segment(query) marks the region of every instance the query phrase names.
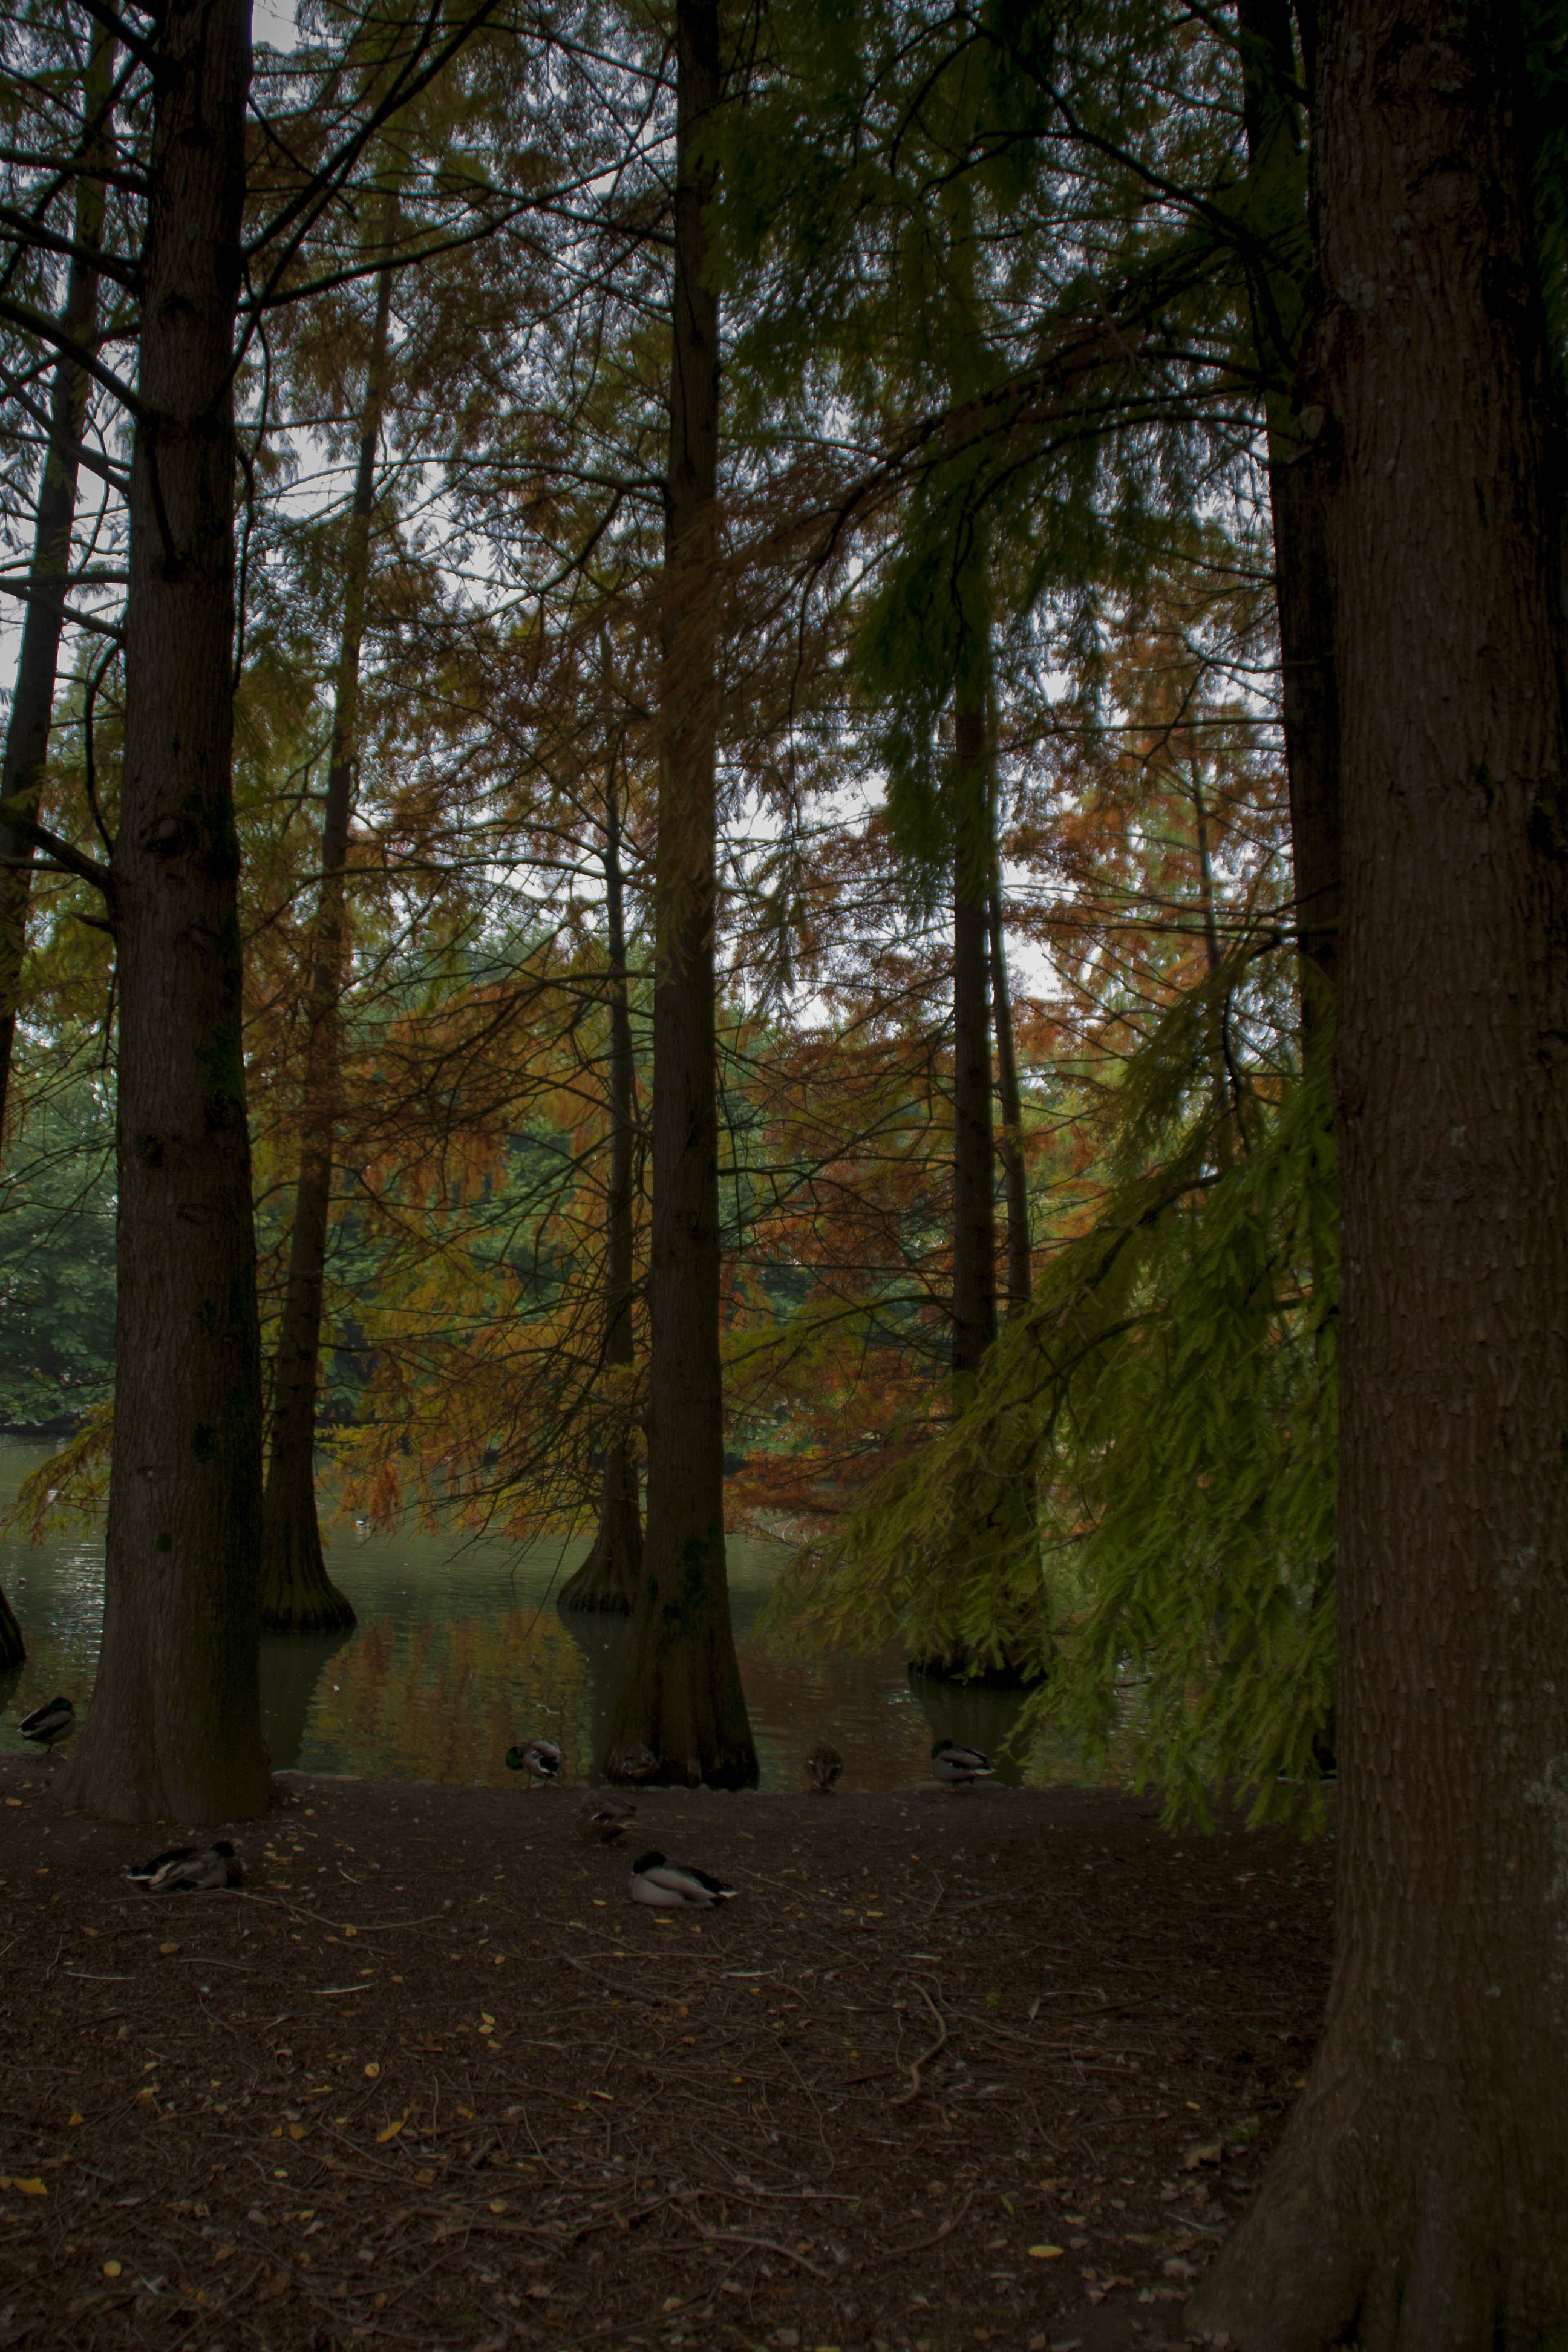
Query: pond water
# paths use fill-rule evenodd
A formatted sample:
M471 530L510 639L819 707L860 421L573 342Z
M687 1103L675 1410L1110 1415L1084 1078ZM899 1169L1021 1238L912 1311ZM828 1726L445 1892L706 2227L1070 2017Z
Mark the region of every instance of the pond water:
M275 1768L458 1783L507 1782L506 1748L536 1732L561 1742L572 1780L591 1780L624 1621L557 1613L552 1596L587 1547L585 1538L529 1545L409 1528L386 1536L340 1525L329 1529L328 1569L359 1615L347 1635L264 1635L261 1660L262 1714ZM1060 1745L1038 1741L1021 1760L998 1756L1021 1706L1017 1696L910 1676L897 1647L868 1656L803 1657L758 1642L752 1629L786 1548L737 1537L728 1547L732 1620L764 1791L802 1787L802 1752L817 1737L830 1738L846 1755L845 1785L874 1790L906 1786L927 1772L932 1739L945 1736L988 1749L1006 1780L1036 1782L1089 1778ZM100 1639L104 1546L100 1528L32 1544L11 1534L0 1539L0 1580L20 1623L29 1654L17 1676L0 1678L0 1746L14 1746L16 1723L35 1705L63 1693L82 1711L90 1698ZM35 1441L0 1438L0 1517L10 1510L20 1481L50 1450Z

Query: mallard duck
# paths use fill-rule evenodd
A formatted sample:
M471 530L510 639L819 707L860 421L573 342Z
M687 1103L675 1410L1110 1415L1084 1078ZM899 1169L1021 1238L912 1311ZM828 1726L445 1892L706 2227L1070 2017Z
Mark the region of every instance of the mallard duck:
M839 1750L830 1743L818 1739L807 1751L804 1759L805 1769L814 1790L821 1793L831 1793L844 1769L844 1759Z
M506 1752L505 1762L509 1769L527 1772L531 1785L535 1779L552 1782L560 1777L564 1753L557 1743L544 1738L532 1738L520 1747L514 1746Z
M21 1737L47 1749L71 1736L76 1727L75 1708L69 1697L58 1696L26 1715L18 1726Z
M142 1864L127 1866L125 1874L132 1883L153 1894L243 1887L244 1867L231 1841L221 1839L206 1849L182 1847L167 1850Z
M640 1744L630 1744L619 1749L609 1759L606 1768L608 1777L615 1780L639 1784L650 1779L658 1769L658 1759L649 1748Z
M733 1898L738 1890L694 1866L670 1864L660 1852L651 1851L637 1857L631 1868L630 1891L633 1901L659 1907L713 1906Z
M986 1755L978 1749L957 1746L950 1739L944 1738L935 1743L931 1751L931 1769L935 1777L945 1785L954 1788L968 1785L979 1778L994 1776L994 1769Z
M636 1817L637 1808L633 1803L606 1790L585 1794L575 1811L574 1819L579 1835L586 1842L612 1845L625 1835L628 1823Z

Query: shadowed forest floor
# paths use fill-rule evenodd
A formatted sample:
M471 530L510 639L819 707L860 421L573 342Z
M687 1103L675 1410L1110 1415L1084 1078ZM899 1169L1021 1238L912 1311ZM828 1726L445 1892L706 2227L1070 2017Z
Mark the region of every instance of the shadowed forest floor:
M0 1763L4 2095L0 2095L0 2347L426 2346L841 2347L841 2352L1037 2352L1180 2343L1184 2297L1262 2168L1318 2030L1329 1973L1333 1847L1272 1833L1166 1834L1146 1801L1072 1788L759 1798L646 1791L621 1853L584 1847L574 1829L574 1793L279 1778L272 1815L235 1832L248 1870L246 1893L147 1898L127 1887L121 1867L190 1828L136 1833L61 1811L44 1759ZM722 1913L664 1918L628 1901L628 1857L647 1845L723 1875L742 1890Z

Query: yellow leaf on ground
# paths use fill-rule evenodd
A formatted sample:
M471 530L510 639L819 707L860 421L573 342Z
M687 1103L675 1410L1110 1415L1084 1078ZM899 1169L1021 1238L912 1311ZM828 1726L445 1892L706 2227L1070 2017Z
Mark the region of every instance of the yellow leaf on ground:
M397 2118L376 2134L376 2144L384 2145L401 2133L405 2126L405 2118Z
M306 2126L300 2123L291 2123L289 2126L289 2135L295 2142L305 2137Z
M177 1942L171 1941L161 1943L158 1948L161 1956L167 1956L176 1953L180 1948Z
M358 1932L354 1925L345 1925L342 1932L345 1937L350 1938L354 1937Z
M1061 2247L1054 2244L1041 2243L1030 2247L1027 2253L1035 2259L1048 2260L1061 2258L1066 2251Z
M382 2070L379 2062L369 2062L364 2067L363 2072L366 2078L374 2079L379 2076Z
M73 2111L68 2119L68 2126L82 2126L85 2119L81 2113Z
M118 2261L110 2260L105 2262L102 2266L103 2274L107 2277L117 2278L121 2274L121 2265Z

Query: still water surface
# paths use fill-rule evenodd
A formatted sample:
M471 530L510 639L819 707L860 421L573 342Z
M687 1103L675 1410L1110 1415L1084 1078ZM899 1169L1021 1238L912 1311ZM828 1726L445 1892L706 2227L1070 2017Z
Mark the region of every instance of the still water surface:
M338 1525L330 1533L328 1569L357 1611L359 1625L344 1636L264 1635L261 1663L262 1714L275 1767L384 1779L427 1779L450 1783L506 1782L505 1748L536 1731L563 1744L573 1780L591 1780L624 1622L558 1614L552 1596L587 1547L584 1538L530 1545L408 1528L385 1536ZM832 1738L847 1757L846 1786L898 1788L926 1773L931 1740L943 1735L987 1748L1004 1779L1036 1783L1088 1777L1061 1746L1039 1741L1020 1762L996 1757L1019 1711L1017 1696L909 1677L899 1648L863 1656L802 1657L761 1645L752 1631L786 1548L735 1538L728 1547L732 1620L764 1791L802 1786L801 1754L815 1738ZM16 1746L16 1723L34 1706L62 1693L82 1712L90 1698L100 1642L104 1547L100 1528L34 1545L11 1535L0 1540L0 1579L22 1627L28 1659L15 1680L0 1677L0 1748ZM0 1438L0 1515L9 1511L20 1481L50 1450L36 1442Z

